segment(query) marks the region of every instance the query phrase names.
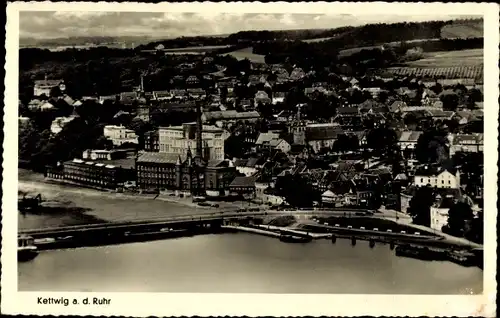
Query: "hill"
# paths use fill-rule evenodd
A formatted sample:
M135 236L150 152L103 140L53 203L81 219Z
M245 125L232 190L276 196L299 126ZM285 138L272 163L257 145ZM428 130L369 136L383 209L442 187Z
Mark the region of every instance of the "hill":
M470 38L482 38L484 33L483 26L483 19L479 20L474 20L456 21L449 25L445 25L441 30L441 38L459 38L463 39Z

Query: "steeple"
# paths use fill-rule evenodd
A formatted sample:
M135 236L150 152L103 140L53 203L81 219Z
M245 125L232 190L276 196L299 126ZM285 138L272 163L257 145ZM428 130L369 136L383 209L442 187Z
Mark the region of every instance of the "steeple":
M181 158L181 156L179 155L176 162L176 165L180 166L182 161Z
M192 153L190 148L188 145L187 154L188 166L191 166L192 164Z

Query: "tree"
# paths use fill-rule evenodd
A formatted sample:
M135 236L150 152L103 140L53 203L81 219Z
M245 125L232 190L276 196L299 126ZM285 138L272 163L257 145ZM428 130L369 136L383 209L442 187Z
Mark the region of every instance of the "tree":
M453 111L456 110L457 107L459 102L459 98L458 94L454 93L445 93L447 94L442 94L440 97L441 102L442 100L444 110L449 110Z
M413 223L426 226L430 226L430 208L434 201L434 196L431 187L422 187L418 188L415 194L410 201L408 212L411 216L413 220Z
M473 213L471 207L467 203L463 202L458 202L452 206L449 210L448 215L448 230L450 234L461 237L465 235L466 229L466 222L471 222L473 218Z
M421 163L432 163L441 162L447 159L449 150L448 151L446 133L442 131L434 130L430 130L424 132L419 138L415 149L416 159Z
M279 195L283 196L290 205L298 207L311 207L315 199L319 199L317 194L308 183L306 179L299 175L294 175L288 174L288 175L278 178L276 185L276 189Z
M50 91L50 97L55 98L62 96L62 93L60 88L58 87L60 86L54 86L56 87L52 87Z
M237 136L236 136L232 134L225 140L224 145L224 150L225 154L231 158L240 158L244 155L245 151L245 145L243 137L241 135Z
M482 244L483 244L484 238L484 216L482 211L478 212L476 217L473 218L470 225L470 229L466 234L466 238L477 243Z

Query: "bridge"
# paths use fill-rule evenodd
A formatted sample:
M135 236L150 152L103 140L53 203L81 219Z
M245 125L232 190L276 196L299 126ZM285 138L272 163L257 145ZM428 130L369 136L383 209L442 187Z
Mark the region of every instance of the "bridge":
M227 214L217 213L186 216L174 216L157 220L143 220L127 222L120 222L70 226L50 228L35 229L19 231L19 235L27 235L36 238L53 238L71 236L92 235L96 235L114 233L139 232L144 231L157 231L165 228L182 229L197 227L204 225L221 225L227 221L240 221L246 219L251 219L254 217L266 215L266 212L248 212L246 213L237 213Z

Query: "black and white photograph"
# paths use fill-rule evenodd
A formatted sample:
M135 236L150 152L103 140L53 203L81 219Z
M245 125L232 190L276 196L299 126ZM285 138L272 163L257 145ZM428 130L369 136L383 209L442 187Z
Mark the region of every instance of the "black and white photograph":
M475 297L465 315L493 316L496 267L496 217L498 86L498 32L488 53L485 11L496 9L496 24L488 30L498 31L498 8L494 6L441 5L440 10L390 10L391 4L360 12L361 4L313 12L262 4L252 6L236 3L204 8L184 3L184 8L143 4L131 12L132 4L80 4L47 2L39 7L18 6L8 18L6 47L8 71L6 77L4 164L2 223L2 264L11 263L12 293L27 294L35 311L109 310L119 301L108 295L200 294L271 297L296 294L294 308L310 306L300 298L331 297L341 306L361 306L353 302L340 302L341 295L380 296ZM2 279L2 308L7 303L5 269ZM424 300L418 309L422 315L434 311ZM17 238L17 258L14 254L14 231Z

